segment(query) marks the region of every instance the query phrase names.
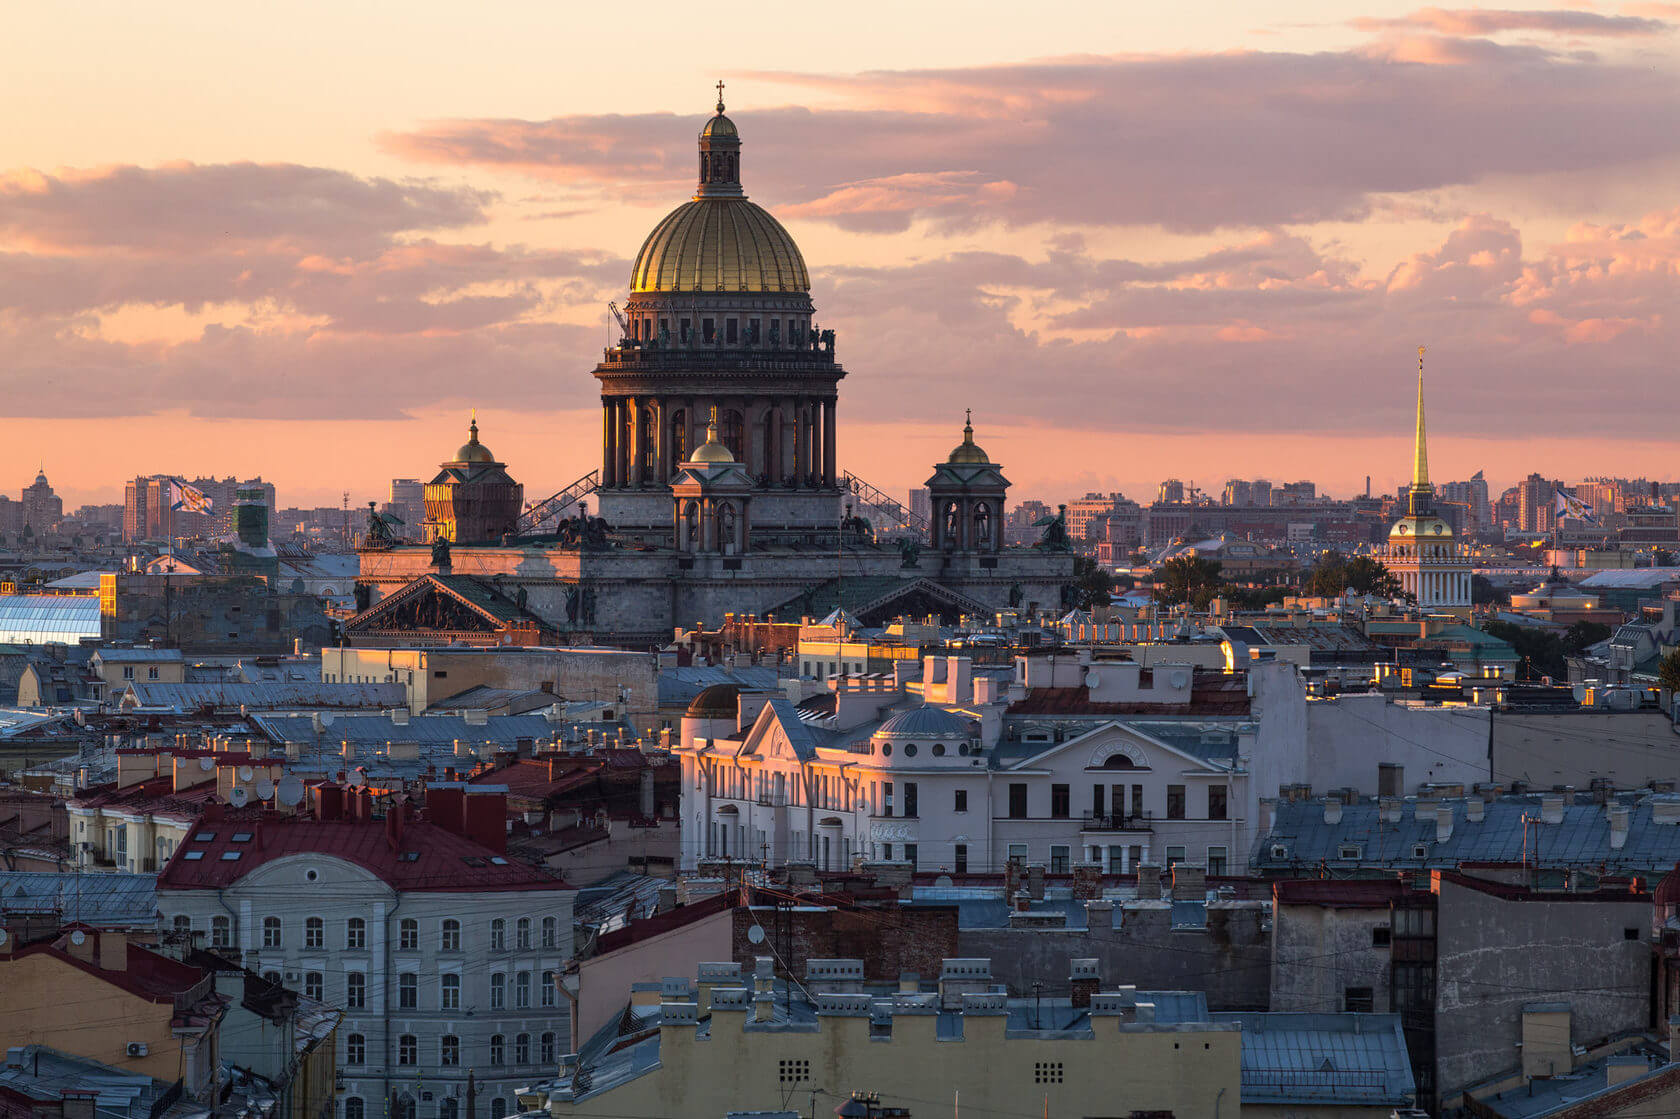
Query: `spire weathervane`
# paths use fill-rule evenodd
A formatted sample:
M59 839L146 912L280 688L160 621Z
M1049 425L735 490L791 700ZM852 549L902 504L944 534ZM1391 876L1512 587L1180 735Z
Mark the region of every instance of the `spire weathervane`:
M723 96L725 84L722 80L719 80L716 87L718 92L718 98L716 110L720 116L724 113L725 108Z

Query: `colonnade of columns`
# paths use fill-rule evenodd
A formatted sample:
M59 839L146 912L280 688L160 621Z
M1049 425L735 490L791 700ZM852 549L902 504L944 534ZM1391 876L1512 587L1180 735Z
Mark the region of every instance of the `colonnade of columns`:
M606 488L640 488L666 485L677 469L705 439L712 408L717 407L720 438L731 447L748 472L768 485L795 488L832 488L838 485L835 397L737 398L629 396L609 398L603 402L603 462L600 484Z

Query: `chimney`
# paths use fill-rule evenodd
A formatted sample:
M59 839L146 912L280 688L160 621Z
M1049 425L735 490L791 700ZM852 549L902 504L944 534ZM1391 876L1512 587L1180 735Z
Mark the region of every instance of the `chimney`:
M1453 833L1455 820L1455 812L1453 804L1447 800L1438 803L1436 813L1436 843L1444 843L1450 840Z
M1137 866L1137 899L1142 900L1155 900L1161 898L1161 869L1159 865L1143 863Z
M1176 901L1206 901L1206 876L1204 868L1180 862L1175 864L1172 869L1172 898Z
M76 925L63 935L58 945L65 952L77 959L90 964L95 963L98 949L98 932L86 926Z
M1638 1054L1624 1054L1609 1057L1606 1062L1606 1088L1613 1088L1644 1075L1651 1070L1650 1063L1645 1056Z
M394 726L406 726L410 724L410 711L406 708L395 708L390 711L390 717Z
M1382 762L1378 764L1378 797L1398 797L1404 795L1403 767L1400 763Z
M1487 801L1479 797L1472 797L1466 803L1466 811L1467 821L1473 823L1480 823L1484 820Z
M387 845L394 852L401 852L407 803L406 798L399 797L394 799L387 810L385 820L385 829Z
M1630 813L1629 807L1622 804L1613 804L1608 807L1608 815L1610 827L1610 838L1611 848L1618 851L1624 848L1628 838Z
M1560 794L1544 794L1541 801L1541 820L1547 824L1561 824L1564 816L1564 797Z
M1401 820L1403 813L1403 800L1397 796L1384 796L1379 799L1379 820L1383 823L1397 823Z
M64 1119L96 1119L99 1093L96 1089L70 1088L60 1089L60 1113Z
M465 799L465 835L497 854L505 854L507 836L506 809L506 794L499 792L472 791Z
M466 790L461 787L434 787L425 789L425 806L427 818L434 824L456 835L465 835L465 812Z
M1324 812L1324 824L1329 825L1335 825L1341 822L1343 811L1343 801L1338 797L1333 796L1324 798L1323 802Z
M645 819L652 819L656 813L654 774L651 766L644 766L640 774L639 793L640 793L639 808L641 816Z
M93 936L97 943L98 965L103 971L127 971L127 937L123 932L112 930L103 930Z
M1089 1009L1091 1002L1091 996L1100 989L1100 975L1099 960L1095 958L1083 958L1070 961L1071 1007Z

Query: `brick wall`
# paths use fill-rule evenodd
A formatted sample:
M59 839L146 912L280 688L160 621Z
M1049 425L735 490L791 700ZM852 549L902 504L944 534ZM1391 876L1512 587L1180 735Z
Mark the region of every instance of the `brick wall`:
M796 908L780 913L771 907L736 908L732 933L733 959L749 967L758 955L778 956L777 974L787 974L784 963L797 979L804 980L808 959L846 958L863 960L866 979L896 981L903 972L914 972L926 980L937 979L943 959L958 956L958 927L956 907L897 907L885 910ZM755 944L748 936L755 923L764 930L766 941Z

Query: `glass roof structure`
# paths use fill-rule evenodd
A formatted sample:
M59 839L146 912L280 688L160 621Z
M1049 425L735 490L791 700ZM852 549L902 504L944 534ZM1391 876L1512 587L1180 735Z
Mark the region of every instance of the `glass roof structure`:
M85 638L99 638L101 634L100 599L90 596L0 595L0 644L41 644L59 642L73 645Z

